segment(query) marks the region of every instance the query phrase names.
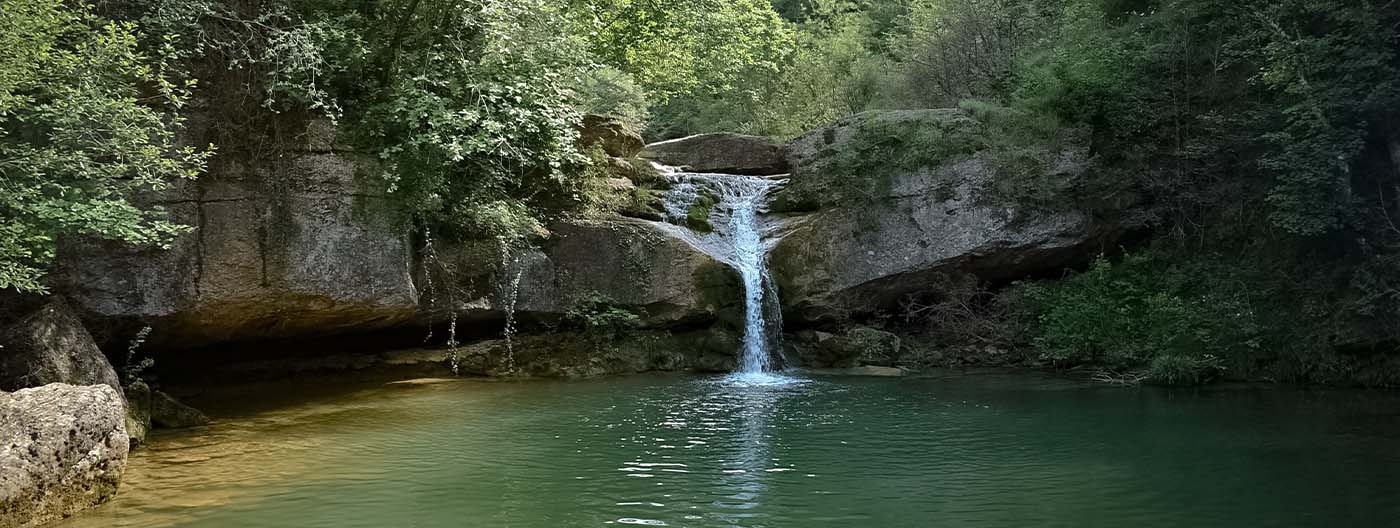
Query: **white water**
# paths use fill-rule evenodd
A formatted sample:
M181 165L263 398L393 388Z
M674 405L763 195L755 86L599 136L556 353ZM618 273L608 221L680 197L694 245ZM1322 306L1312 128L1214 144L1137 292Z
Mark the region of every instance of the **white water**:
M740 275L744 293L745 323L738 373L750 377L760 377L773 370L781 354L777 339L780 334L781 320L775 288L767 267L767 252L776 240L768 236L778 225L763 217L769 195L786 181L754 176L676 172L669 175L672 185L665 198L669 229L708 254L736 269ZM686 227L688 209L705 193L718 198L708 217L713 233L701 233Z

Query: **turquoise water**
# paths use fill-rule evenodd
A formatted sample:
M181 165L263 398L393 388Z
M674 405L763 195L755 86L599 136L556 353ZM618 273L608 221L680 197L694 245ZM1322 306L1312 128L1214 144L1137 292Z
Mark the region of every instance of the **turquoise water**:
M133 459L119 499L62 526L338 527L381 526L558 527L632 525L713 527L1062 526L1396 526L1400 516L1400 398L1393 393L1278 389L1171 390L1102 388L1039 376L974 375L927 379L821 378L758 387L718 377L667 375L570 382L456 382L416 386L386 385L316 394L306 386L287 393L256 387L240 397L205 395L224 404L218 424L198 430L159 436Z

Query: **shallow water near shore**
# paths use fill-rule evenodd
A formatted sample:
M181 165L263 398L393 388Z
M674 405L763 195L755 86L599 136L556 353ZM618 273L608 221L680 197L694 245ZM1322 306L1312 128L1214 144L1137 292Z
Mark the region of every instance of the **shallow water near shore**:
M466 382L378 385L319 391L304 386L258 387L211 410L219 421L201 429L161 434L133 455L121 493L113 502L58 526L207 527L485 526L522 527L633 525L713 527L910 526L1386 526L1400 517L1400 394L1381 392L1250 387L1185 390L1105 388L1039 375L983 374L914 379L652 375L582 381Z

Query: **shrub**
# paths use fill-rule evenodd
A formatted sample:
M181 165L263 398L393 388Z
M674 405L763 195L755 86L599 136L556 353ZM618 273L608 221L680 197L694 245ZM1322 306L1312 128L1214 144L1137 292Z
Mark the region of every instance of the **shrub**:
M619 306L610 298L596 292L592 292L575 300L565 313L562 320L564 327L577 330L597 346L610 346L617 341L631 335L643 326L642 316Z
M1059 366L1095 365L1114 369L1134 369L1151 364L1163 380L1175 383L1185 379L1203 381L1207 372L1221 369L1220 358L1251 355L1261 344L1261 331L1251 299L1244 293L1222 285L1230 283L1205 266L1181 267L1156 260L1152 254L1129 255L1117 266L1100 256L1087 271L1055 284L1026 285L1027 297L1039 323L1034 342L1043 359ZM1183 377L1188 370L1197 374Z
M1207 383L1219 375L1224 368L1220 363L1219 359L1209 354L1196 358L1174 354L1168 354L1154 357L1146 373L1146 381L1153 384L1171 386L1191 386Z
M601 67L584 74L579 90L580 96L579 111L589 114L608 115L619 117L638 130L644 130L650 116L650 103L645 92L628 74L612 67Z

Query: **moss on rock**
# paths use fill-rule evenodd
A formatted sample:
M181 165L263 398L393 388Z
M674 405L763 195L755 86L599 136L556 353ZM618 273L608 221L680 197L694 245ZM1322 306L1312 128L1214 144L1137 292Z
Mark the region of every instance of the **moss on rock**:
M718 201L714 195L707 192L700 194L687 210L687 214L686 221L689 228L698 232L706 233L713 232L714 229L709 220L712 211Z

